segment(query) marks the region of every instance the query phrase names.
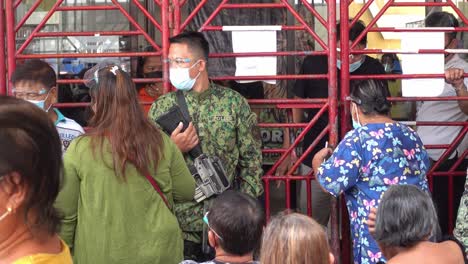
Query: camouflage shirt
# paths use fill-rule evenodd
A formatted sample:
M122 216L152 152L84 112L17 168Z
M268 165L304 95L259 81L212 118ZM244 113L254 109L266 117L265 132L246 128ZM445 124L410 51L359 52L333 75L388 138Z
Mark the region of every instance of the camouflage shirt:
M231 184L236 179L239 183L240 191L257 197L263 193L263 187L261 182L262 170L261 142L257 125L256 115L252 112L246 100L238 93L230 89L211 83L209 89L201 93L192 91L184 92L189 112L198 135L203 152L211 156L217 156L222 160ZM198 243L202 242L198 234L203 231L203 204L210 202L206 200L201 203L191 202L176 204L174 210L184 234L184 239ZM176 93L167 93L154 102L149 112L149 118L155 120L177 103ZM188 166L192 165L193 161L189 155L184 155Z
M468 176L467 176L465 184L465 189L463 195L461 199L457 217L456 226L453 232L454 236L460 241L463 243L467 251L466 253L468 254ZM468 174L468 169L467 172Z

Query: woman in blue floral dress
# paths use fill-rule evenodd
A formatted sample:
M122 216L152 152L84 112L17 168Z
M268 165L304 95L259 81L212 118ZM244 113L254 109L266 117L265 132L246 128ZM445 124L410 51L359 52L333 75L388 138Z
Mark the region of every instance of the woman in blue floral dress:
M418 135L410 127L393 121L389 116L391 105L386 98L389 94L383 82L376 80L366 80L354 84L349 99L351 103L351 111L354 130L349 131L333 152L330 148L325 148L316 154L312 163L318 181L325 190L335 196L344 193L349 213L353 245L354 263L366 264L375 263L385 260L377 244L370 234L366 222L370 208L377 207L383 194L389 186L397 184L414 184L423 190L428 191L426 175L430 165L428 156Z

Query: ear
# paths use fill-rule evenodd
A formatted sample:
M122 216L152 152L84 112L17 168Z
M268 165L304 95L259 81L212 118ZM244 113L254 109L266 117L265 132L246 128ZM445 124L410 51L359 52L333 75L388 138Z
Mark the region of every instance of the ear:
M27 191L27 187L21 183L21 178L20 174L16 172L13 172L8 175L4 176L5 178L4 183L2 186L4 191L8 197L6 203L6 208L12 208L13 212L17 210L24 202L26 195Z
M206 62L203 58L201 61L200 59L198 70L200 71L198 72L207 71L207 60Z
M215 235L210 229L208 232L208 241L209 245L213 248L216 248L217 246Z
M49 91L49 102L53 103L57 102L58 98L58 87L56 86L52 86Z
M329 258L330 264L334 264L335 259L333 254L331 253L329 253Z

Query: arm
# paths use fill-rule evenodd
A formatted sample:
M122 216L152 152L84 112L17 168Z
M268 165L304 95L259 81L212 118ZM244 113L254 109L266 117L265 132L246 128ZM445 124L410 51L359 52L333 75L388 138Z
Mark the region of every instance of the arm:
M246 101L243 97L239 106L240 111L238 116L237 125L237 147L239 151L239 176L241 179L240 190L255 197L260 196L263 192L263 186L261 181L262 171L262 158L260 133L257 124L257 120L255 114L251 112L250 108Z
M75 231L77 222L77 211L80 188L80 181L78 173L78 164L76 163L79 156L76 150L76 145L77 141L75 140L70 146L65 154L63 159L64 163L64 174L62 186L54 206L62 213L63 217L61 223L61 228L59 234L60 236L70 248L73 248Z
M172 189L174 201L179 202L188 201L193 200L195 189L195 181L188 169L182 154L174 143L168 140L164 143L170 145L165 148L171 153L170 158L170 172L172 179Z
M457 96L462 97L468 96L468 93L467 86L465 83L464 73L465 73L463 69L455 68L452 68L445 70L445 76L446 82L451 84L456 93ZM459 100L458 103L460 110L464 113L468 115L468 100Z
M324 161L323 160L329 152L329 149L323 149L314 156L312 167L316 167L315 172L316 178L322 187L328 192L337 197L342 192L347 190L352 187L358 182L362 163L360 141L356 129L347 134L345 138L341 141L333 153L331 157Z

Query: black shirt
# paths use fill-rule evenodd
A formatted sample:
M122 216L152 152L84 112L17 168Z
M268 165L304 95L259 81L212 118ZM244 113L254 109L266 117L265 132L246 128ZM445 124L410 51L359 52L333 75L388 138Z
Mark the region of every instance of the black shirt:
M328 79L301 79L296 81L294 88L294 95L301 98L328 98ZM328 74L328 57L325 55L316 55L314 56L307 56L303 62L300 74ZM349 73L353 75L385 74L384 68L378 60L366 55L362 64L356 71ZM328 112L325 112L317 121L317 122L308 132L304 137L303 146L303 151L305 151L318 136L327 125L329 121ZM303 163L311 168L312 159L315 154L325 146L325 142L329 139L328 133L318 144L316 148L312 150L310 154L304 159ZM307 116L307 122L309 122L320 109L311 109L306 110ZM340 93L340 86L339 81L340 71L338 68L338 96Z

